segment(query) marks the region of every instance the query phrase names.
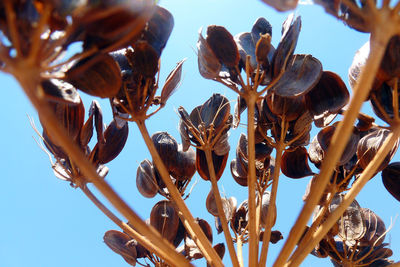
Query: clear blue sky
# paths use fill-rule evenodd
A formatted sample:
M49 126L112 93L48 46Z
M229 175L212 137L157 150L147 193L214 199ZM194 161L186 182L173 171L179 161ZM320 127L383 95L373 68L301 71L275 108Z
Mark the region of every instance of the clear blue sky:
M68 183L58 180L53 174L46 154L42 152L33 139L35 134L29 123L28 114L39 124L36 113L14 80L8 76L0 73L0 82L4 98L0 110L2 116L0 166L0 210L2 214L0 221L0 267L33 267L128 266L121 257L112 252L102 241L104 232L111 229L117 229L81 192L70 187ZM196 44L199 28L212 24L225 26L233 35L250 30L254 21L262 16L268 19L273 27L272 42L276 46L280 40L281 24L289 13L279 13L257 0L246 1L234 0L164 0L160 3L171 12L175 19L175 27L162 57L161 70L161 84L180 59L188 58L184 64L182 85L170 99L165 108L148 122L150 134L156 131L167 131L180 141L177 129L178 120L177 109L182 104L188 111L202 103L215 92L226 95L232 102L232 112L236 96L221 84L201 78L197 69ZM368 34L362 34L350 29L323 11L321 7L312 5L301 5L296 12L302 17L302 29L295 53L311 54L322 62L324 70L335 71L348 85L347 72L355 52L368 38ZM151 208L160 198L146 199L139 194L135 186L136 169L139 163L149 155L135 125L130 125L130 135L125 148L118 158L108 165L110 172L106 179L136 211L145 219L149 216ZM302 197L309 179L292 180L281 176L278 195L278 215L275 227L286 237L302 206ZM387 227L399 212L399 203L384 190L380 176L370 181L357 199L361 206L370 208L382 218ZM206 212L204 200L211 186L196 175L194 179L199 181L187 202L195 216L207 219L214 228L213 217ZM233 181L228 167L219 183L221 189L228 197L235 196L239 203L247 197L247 191ZM392 259L400 260L400 240L395 238L400 236L400 226L397 221L386 238L394 252ZM309 256L302 266L332 266L328 260ZM270 246L269 267L281 248L283 240ZM246 128L240 128L231 132L230 138L232 147L236 146L240 134ZM110 122L111 118L107 101L101 101L106 123ZM222 235L217 237L214 229L214 243L222 239ZM225 258L226 265L230 266L229 257L226 253ZM87 106L92 98L83 96ZM393 160L399 161L399 152ZM231 152L229 161L235 156ZM199 261L196 265L205 265Z

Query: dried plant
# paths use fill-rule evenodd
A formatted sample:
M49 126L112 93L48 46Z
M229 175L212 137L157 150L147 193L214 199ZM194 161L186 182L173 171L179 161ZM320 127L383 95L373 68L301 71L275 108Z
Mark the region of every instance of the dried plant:
M132 266L193 266L193 261L204 258L209 266L222 266L226 247L233 266L266 266L269 244L285 243L273 266L297 266L309 255L330 258L334 266L387 266L392 264L392 251L383 240L388 231L382 219L372 211L359 205L355 198L366 183L376 174L381 173L384 186L399 201L400 162L392 161L399 145L400 129L400 2L382 1L380 6L374 1L342 0L338 1L316 0L325 10L355 30L370 33L370 41L356 53L349 74L352 96L342 78L332 71L324 70L322 62L311 54L295 54L302 26L301 17L292 14L283 22L280 43L272 44L272 26L265 17L257 19L250 31L233 35L223 26L211 25L199 33L197 48L198 69L202 77L222 84L237 94L235 110L231 115L231 101L217 92L189 113L182 104L178 109L181 145L166 131L148 134L146 121L162 109L181 82L184 59L180 61L167 77L159 92L160 59L174 26L173 14L151 1L139 0L75 1L5 0L0 3L0 70L14 76L37 111L43 130L40 136L49 154L54 175L80 189L120 230L108 230L103 237L105 244ZM128 138L130 121L136 124L153 159L143 159L137 168L136 183L138 191L146 198L161 197L149 213L149 220L145 221L116 193L105 178L109 170L105 165L117 159ZM284 236L275 224L280 212L276 206L278 187L281 171L287 178L298 179L311 177L303 208L288 236ZM247 132L240 135L230 169L233 180L248 192L247 199L238 205L236 197L221 195L218 182L224 173L233 141L229 139L230 131L237 130L244 111L247 111ZM185 202L192 192L188 188L196 172L212 188L199 201L215 219L214 224L194 217ZM100 103L93 99L85 121L85 107L80 96L82 92L93 97L109 99L113 120L105 127ZM280 11L295 9L298 1L263 1ZM81 43L81 51L67 58L62 56L74 44ZM364 101L370 101L374 114L362 114L360 109ZM222 231L226 242L214 244L212 224L219 235ZM110 203L105 204L91 191L90 182ZM243 248L246 243L249 250L247 262L243 256ZM321 130L311 139L312 124ZM375 117L382 119L382 124L375 122ZM97 141L91 141L95 131ZM312 214L312 223L306 226Z

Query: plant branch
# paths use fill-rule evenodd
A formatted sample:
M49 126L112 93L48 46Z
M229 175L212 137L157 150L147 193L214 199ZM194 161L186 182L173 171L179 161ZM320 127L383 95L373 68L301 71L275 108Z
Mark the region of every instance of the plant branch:
M221 259L211 245L209 241L200 227L195 221L193 217L188 208L184 202L179 192L173 183L166 168L153 143L148 132L144 121L140 120L135 121L150 152L154 162L160 174L163 181L167 187L170 194L175 204L179 211L178 213L186 229L199 248L202 252L204 256L207 260L212 266L217 266L222 267L223 265Z
M246 90L245 98L247 105L248 115L247 119L248 123L247 129L248 141L248 150L247 148L248 156L248 194L249 216L249 266L256 266L258 261L258 245L259 241L258 224L256 213L256 204L255 200L256 184L255 161L255 122L254 118L255 110L255 105L257 98L257 93L250 90Z
M204 150L206 157L210 179L214 196L216 203L219 216L226 241L228 249L231 259L233 266L239 267L238 257L237 257L232 238L230 233L226 216L224 210L222 201L219 190L215 173L214 165L212 159L212 152L209 147Z
M281 166L282 159L282 155L285 146L284 142L286 129L285 125L282 125L282 132L285 128L285 133L282 133L281 134L280 142L277 144L276 151L276 158L273 176L270 200L267 216L265 228L263 237L261 253L260 259L259 266L266 266L267 255L268 253L269 242L271 234L271 229L273 225L273 219L272 215L274 214L273 209L275 206L278 187L279 177ZM283 124L285 124L284 119Z
M377 170L400 136L400 124L397 124L387 138L373 159L364 170L359 178L358 178L349 191L344 197L342 201L338 207L330 214L326 220L318 229L313 235L302 251L300 251L299 255L295 257L288 262L288 266L298 266L317 244L328 232L338 220L342 215L346 209L353 201L357 195L369 180L375 175Z
M316 176L316 182L311 188L310 193L294 225L291 230L289 236L273 266L282 266L291 253L301 236L304 230L309 218L322 195L328 182L339 159L343 152L353 128L352 126L357 118L360 109L364 101L368 95L386 48L386 45L391 36L390 32L379 31L377 36L371 35L371 48L369 56L358 81L355 86L354 91L354 95L348 108L345 112L343 120L339 124L331 140L331 144L322 164L320 174Z
M18 80L27 96L38 112L42 122L48 131L52 134L52 138L57 141L83 174L111 203L125 218L129 220L142 235L146 236L153 245L145 249L153 250L154 244L157 244L157 254L170 264L174 265L178 262L185 266L191 266L188 260L176 252L172 245L167 242L153 227L149 227L118 195L104 179L98 175L95 169L80 149L77 144L71 141L66 131L59 123L53 112L44 98L44 94L39 90L38 86L40 79L39 70L31 66L25 64L22 60L14 69L13 75ZM136 236L137 240L142 238L140 236Z

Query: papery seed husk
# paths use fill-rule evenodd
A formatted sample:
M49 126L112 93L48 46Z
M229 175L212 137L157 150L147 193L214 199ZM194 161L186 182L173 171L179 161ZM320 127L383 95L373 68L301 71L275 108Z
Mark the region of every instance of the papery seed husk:
M199 150L201 149L196 149L196 168L201 178L205 180L210 180L210 176L209 174L206 156L204 152L205 151ZM212 160L214 167L216 177L217 181L221 178L222 175L226 165L229 153L225 155L221 156L216 155L213 151L212 154Z
M184 152L182 149L183 149L181 145L179 145L178 148L177 154L177 158L175 164L171 166L170 172L171 176L172 176L179 181L183 181L192 178L196 171L196 154L193 148L188 148L188 150Z
M207 35L206 40L209 46L215 55L221 63L229 68L234 68L238 66L240 57L239 54L238 49L233 37L225 28L221 26L212 25L207 27Z
M360 140L357 147L357 155L359 160L359 164L361 168L365 169L372 160L377 153L379 149L383 144L391 131L384 129L379 129L381 130L376 130L368 134L362 138ZM394 155L398 147L399 143L398 140L386 156L376 172L383 170L387 166Z
M73 85L78 89L88 94L104 98L109 98L115 96L118 92L122 84L121 71L118 65L110 55L102 53L99 53L92 56L88 57L76 62L66 73L66 78L65 80Z
M158 71L159 63L159 56L152 46L145 41L141 41L136 42L134 50L127 50L126 55L129 61L134 72L139 74L146 78L150 79L154 79L154 77Z
M234 39L237 45L240 56L240 66L245 69L246 64L246 60L247 56L250 56L250 72L253 72L257 67L257 63L255 55L255 44L253 39L251 33L248 32L245 32L235 35Z
M284 115L286 121L292 121L296 119L306 111L305 100L304 96L300 96L295 98L289 97L282 97L276 94L269 90L266 99L267 103L270 111L276 116L282 119Z
M308 154L306 148L302 147L297 147L292 151L286 150L282 157L282 165L281 169L283 174L290 178L294 178L294 179L306 177L314 174L308 164Z
M201 34L202 29L200 29L199 34L199 39L197 43L198 59L198 65L199 71L202 76L207 79L213 79L218 77L221 70L222 66L218 59L214 53L206 40Z
M122 232L114 230L110 230L105 233L103 239L107 246L111 249L116 253L122 256L130 265L135 266L136 264L137 254L136 247L130 243L132 239L126 234Z
M165 166L168 170L169 171L174 168L177 164L178 143L176 142L175 138L166 132L155 132L151 137L152 141Z
M270 197L271 193L269 191L265 191L262 196L261 207L260 222L262 227L265 227L267 223L267 217L269 212L272 212L272 221L271 228L274 224L275 225L277 214L276 208L275 204L270 210Z
M208 127L212 124L214 125L215 131L217 133L224 127L230 117L230 107L229 100L225 97L219 94L214 94L201 106L200 111L201 121L204 122L205 126Z
M360 240L360 246L378 246L382 244L384 240L384 235L386 231L386 228L384 223L382 219L375 213L371 210L367 208L362 208L362 210L364 221L366 227L366 231L364 235Z
M238 162L237 159L233 159L231 162L230 167L232 176L237 183L242 186L247 187L248 183L247 178L247 170L244 170L241 163Z
M183 62L184 64L185 59L177 63L177 65L174 69L168 76L167 78L164 86L161 93L161 105L164 105L168 99L174 92L178 86L181 80L182 68Z
M298 3L298 0L261 0L265 3L271 6L277 10L278 11L285 11L292 10L296 8Z
M393 162L383 169L382 174L382 181L386 189L393 197L399 201L400 201L400 162Z
M73 105L77 105L82 101L75 87L71 84L61 80L55 79L50 79L48 80L44 80L39 84L42 89L44 94L47 101L53 101L55 102Z
M389 82L385 82L379 87L374 90L370 93L370 100L374 113L381 119L389 124L390 124L394 117L394 113L396 112L400 115L400 108L396 111L393 110L393 106L394 82L397 80L393 80L389 86ZM397 89L398 87L398 100L400 104L400 82L398 79Z
M139 191L144 197L151 198L155 196L157 194L158 190L158 186L155 177L152 164L149 160L145 159L145 160L141 162L137 170L136 181L136 185Z
M162 236L170 242L173 242L175 239L178 231L179 223L179 219L178 214L175 210L174 205L170 201L166 200L162 200L155 204L152 209L150 216L150 224L158 230Z

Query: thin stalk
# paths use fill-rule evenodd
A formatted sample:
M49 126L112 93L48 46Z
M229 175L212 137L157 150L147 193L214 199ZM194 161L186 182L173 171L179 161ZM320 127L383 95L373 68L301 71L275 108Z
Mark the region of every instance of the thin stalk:
M400 267L400 262L396 262L396 263L389 265L389 267Z
M240 235L241 236L237 236L237 242L236 240L237 246L237 254L239 261L239 263L240 267L243 267L244 266L243 259L243 247L242 236Z
M37 90L39 82L40 76L36 69L31 66L24 66L22 61L15 69L14 75L21 85L24 91L39 114L41 121L57 143L61 146L83 174L111 203L123 216L131 222L140 233L148 238L151 243L151 247L145 247L152 251L154 244L157 244L157 254L167 262L185 266L191 266L190 262L175 251L174 247L165 240L153 227L149 227L119 196L104 179L99 176L95 169L77 145L71 141L65 130L59 123L48 104L41 93ZM141 237L137 236L138 240Z
M224 210L222 201L219 190L215 173L214 165L212 159L212 152L210 148L204 149L206 157L210 179L214 196L216 203L219 216L227 245L233 266L239 267L239 263L238 260L231 235L229 229L228 224Z
M269 242L271 234L271 229L273 225L272 217L273 213L272 210L275 206L278 186L280 170L281 169L282 155L285 146L284 141L285 137L281 134L280 142L277 144L276 151L276 158L275 165L272 182L271 194L270 198L269 211L267 215L266 223L263 237L261 253L260 259L259 266L266 266L267 254L268 254ZM286 128L283 124L282 129Z
M195 221L193 217L188 208L184 202L179 192L175 186L170 178L169 174L152 141L148 132L144 121L138 120L136 123L148 148L150 153L157 168L171 196L179 211L178 213L186 229L199 248L202 252L204 256L207 260L212 266L217 266L222 267L223 265L222 260L213 248L204 233L200 227Z
M288 266L298 266L312 250L316 245L328 232L338 220L342 215L346 209L353 201L357 195L365 185L376 172L377 170L400 136L400 124L397 124L389 134L382 146L372 160L364 170L359 178L358 178L349 191L344 197L342 201L338 207L330 214L326 220L318 229L312 236L310 240L299 254L288 262Z
M364 101L368 95L386 48L386 45L391 36L390 32L378 31L378 36L371 34L371 47L369 56L354 89L354 95L348 108L345 112L343 120L339 124L331 140L331 144L322 164L320 174L316 176L316 181L310 190L310 194L307 199L280 253L273 266L283 266L286 260L290 255L304 231L307 222L319 200L320 199L338 161L343 152L352 131L354 123L358 115L358 113Z
M255 201L256 195L255 196L256 186L255 159L255 130L254 123L255 105L257 98L257 93L252 91L248 90L246 96L247 109L248 111L247 116L248 125L247 129L248 141L248 191L249 217L249 266L256 266L258 262L258 246L259 242L258 223L256 219L256 205Z

